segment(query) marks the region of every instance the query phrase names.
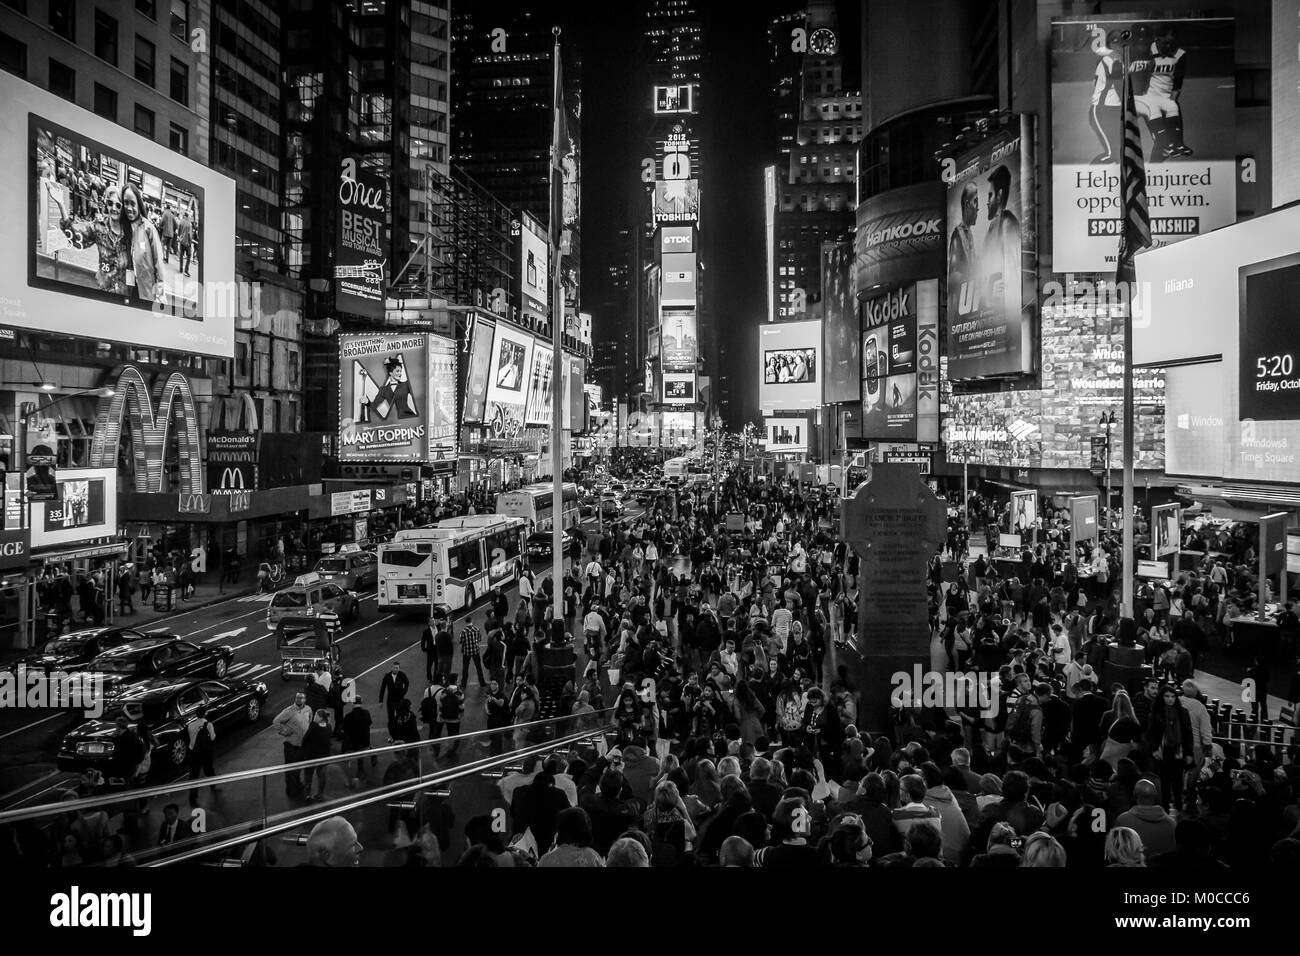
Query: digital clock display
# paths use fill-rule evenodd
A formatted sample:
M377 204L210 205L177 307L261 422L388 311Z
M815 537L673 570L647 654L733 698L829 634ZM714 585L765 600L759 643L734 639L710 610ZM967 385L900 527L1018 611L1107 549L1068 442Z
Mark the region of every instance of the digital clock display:
M1300 420L1300 349L1297 345L1297 334L1300 330L1300 255L1292 255L1243 267L1239 271L1240 316L1239 359L1240 419L1260 421Z

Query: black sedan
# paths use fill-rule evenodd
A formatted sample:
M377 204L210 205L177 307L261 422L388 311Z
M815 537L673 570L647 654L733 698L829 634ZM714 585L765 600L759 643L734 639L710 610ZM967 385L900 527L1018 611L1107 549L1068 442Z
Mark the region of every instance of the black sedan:
M553 546L552 533L548 532L536 532L528 536L526 543L527 554L530 559L539 560L551 558ZM565 542L565 552L568 556L576 558L581 557L586 545L585 534L579 529L567 527L564 531Z
M18 666L24 666L30 671L73 671L83 669L100 653L136 641L161 635L149 634L127 627L112 626L85 629L71 632L50 640L39 653L27 655L12 663L9 669L16 672Z
M86 670L104 674L111 689L156 678L189 678L206 677L225 678L234 654L232 647L202 645L168 636L155 636L132 642L101 653L90 662Z
M156 741L152 766L184 767L189 754L189 726L200 707L205 707L220 740L222 729L244 723L254 723L261 717L268 693L266 683L237 679L217 680L157 679L132 687L110 702L101 718L85 722L69 732L60 743L57 756L59 770L79 772L88 768L106 769L112 763L117 733L116 718L122 714L134 728L143 719Z

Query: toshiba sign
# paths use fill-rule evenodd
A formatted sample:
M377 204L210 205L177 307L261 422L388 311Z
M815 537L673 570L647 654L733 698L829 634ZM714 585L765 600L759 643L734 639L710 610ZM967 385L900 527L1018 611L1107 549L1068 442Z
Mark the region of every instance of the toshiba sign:
M935 181L889 191L866 199L858 206L855 245L855 266L858 289L865 290L880 285L902 284L920 279L937 277L944 272L944 193L942 183Z

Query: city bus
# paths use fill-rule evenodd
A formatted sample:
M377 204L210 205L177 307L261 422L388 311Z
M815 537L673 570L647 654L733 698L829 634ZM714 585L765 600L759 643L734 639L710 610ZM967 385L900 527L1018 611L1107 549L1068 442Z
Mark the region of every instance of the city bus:
M526 486L514 491L497 494L496 513L520 518L527 522L529 533L551 530L553 517L553 485L549 481ZM578 487L573 483L563 483L562 488L562 528L580 527L581 523Z
M427 613L436 606L453 612L470 606L497 586L504 587L520 578L527 525L521 518L493 514L446 519L424 528L399 530L390 542L380 545L378 563L378 609L400 613Z
M685 457L680 457L666 460L663 467L665 479L675 477L684 479L688 475L689 459Z

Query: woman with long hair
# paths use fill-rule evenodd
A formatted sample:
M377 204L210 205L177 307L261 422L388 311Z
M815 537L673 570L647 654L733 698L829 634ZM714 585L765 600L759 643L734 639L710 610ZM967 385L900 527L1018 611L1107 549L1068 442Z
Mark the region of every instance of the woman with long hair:
M516 750L522 749L527 745L529 730L525 725L536 719L538 707L533 687L525 684L520 693L520 699L515 709L513 720L515 727L513 734L513 742Z
M749 681L742 680L737 683L735 694L735 708L738 718L739 729L742 742L752 744L765 734L763 722L767 710L755 693Z
M1162 800L1168 808L1181 808L1184 776L1194 763L1194 742L1189 711L1181 705L1178 692L1171 684L1162 685L1156 701L1152 708L1146 732L1147 751L1155 761L1161 782Z
M128 183L121 188L121 225L126 265L125 283L127 296L133 301L151 305L165 302L165 278L162 270L164 255L157 229L147 215L142 194L134 184Z
M702 758L696 765L696 777L686 796L686 802L693 819L698 820L711 813L721 802L721 777L712 759Z
M1108 867L1146 867L1145 853L1142 841L1138 833L1130 827L1117 826L1108 833L1105 843L1105 860Z
M1119 759L1125 757L1134 749L1141 737L1143 729L1136 718L1132 702L1127 692L1121 689L1115 694L1110 707L1101 720L1100 728L1105 737L1100 759L1113 767Z
M128 241L123 229L121 190L116 184L104 188L99 205L100 209L90 221L79 221L74 217L65 215L60 221L60 227L76 246L83 248L94 245L98 254L98 268L96 274L96 285L101 291L124 297L127 295L126 283L127 261L126 252Z
M803 741L802 731L806 705L800 687L792 680L786 680L782 685L776 699L777 727L780 733L782 743L788 746L797 745Z

